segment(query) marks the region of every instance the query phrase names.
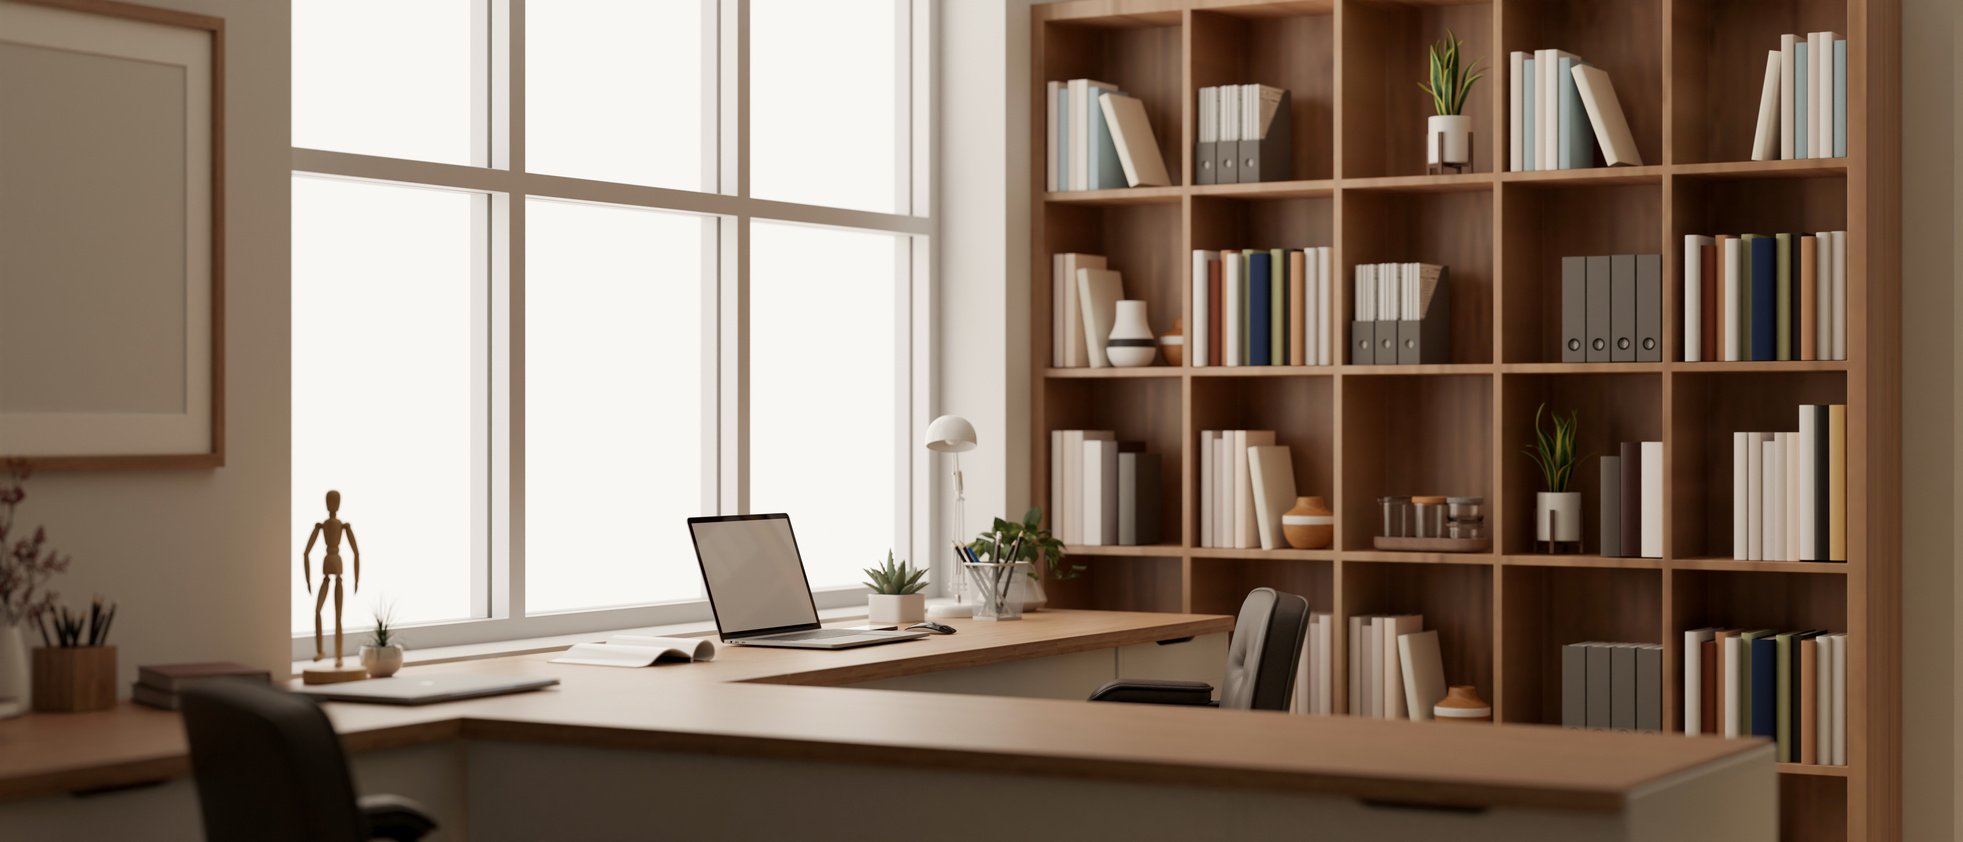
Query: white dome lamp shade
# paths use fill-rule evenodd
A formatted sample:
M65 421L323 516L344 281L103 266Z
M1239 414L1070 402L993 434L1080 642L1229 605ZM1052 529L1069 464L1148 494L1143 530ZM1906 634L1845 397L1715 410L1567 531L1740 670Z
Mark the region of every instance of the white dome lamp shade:
M956 545L960 544L965 537L965 487L958 454L977 448L978 443L975 429L967 419L956 415L943 415L936 418L929 424L924 437L924 445L931 452L952 454L955 461L953 476L957 499L957 514ZM929 615L938 617L957 616L972 611L972 606L965 605L965 580L958 572L951 577L958 607L966 611L953 610L956 606L938 608Z

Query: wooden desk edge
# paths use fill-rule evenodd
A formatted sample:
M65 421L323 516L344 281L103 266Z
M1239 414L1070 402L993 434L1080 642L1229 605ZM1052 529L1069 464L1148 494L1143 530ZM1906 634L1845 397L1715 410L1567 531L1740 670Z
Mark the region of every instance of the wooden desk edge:
M979 650L964 650L917 657L762 675L739 679L739 683L759 683L812 686L832 686L861 683L911 675L983 666L998 663L1182 639L1203 635L1232 632L1233 617L1206 615L1148 628L1122 629L1057 639L1021 642Z

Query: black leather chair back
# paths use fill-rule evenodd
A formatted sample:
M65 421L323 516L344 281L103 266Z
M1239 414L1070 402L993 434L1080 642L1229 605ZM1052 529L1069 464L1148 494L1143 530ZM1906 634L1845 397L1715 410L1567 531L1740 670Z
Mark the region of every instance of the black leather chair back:
M1278 711L1289 710L1309 617L1308 601L1299 595L1281 593L1266 587L1252 590L1243 603L1230 644L1225 676L1219 699L1220 708Z
M279 839L300 842L348 842L369 839L368 827L360 811L342 747L324 712L312 700L266 686L224 679L197 683L179 692L207 840L218 842Z

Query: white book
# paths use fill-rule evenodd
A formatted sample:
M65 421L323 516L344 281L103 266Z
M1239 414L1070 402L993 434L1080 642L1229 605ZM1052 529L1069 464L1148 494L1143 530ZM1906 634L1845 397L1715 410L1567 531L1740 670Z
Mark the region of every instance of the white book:
M1242 139L1241 131L1242 125L1240 117L1242 98L1238 84L1219 87L1218 142L1236 142Z
M1540 49L1535 51L1536 71L1534 98L1537 106L1534 136L1536 169L1549 170L1558 168L1554 140L1558 124L1558 87L1554 77L1559 73L1554 49Z
M1423 631L1423 618L1419 615L1396 615L1383 618L1378 621L1383 625L1382 640L1383 644L1382 693L1385 719L1412 719L1408 711L1400 649L1398 642L1403 635Z
M1781 55L1779 50L1769 50L1767 57L1756 128L1751 155L1752 161L1773 160L1778 152L1780 103L1780 81Z
M1846 230L1831 232L1833 259L1832 300L1831 309L1833 324L1833 360L1847 360L1846 318L1847 252Z
M1205 367L1211 364L1208 354L1210 348L1209 275L1211 263L1219 258L1211 251L1195 249L1191 264L1192 318L1187 331L1185 355L1190 366Z
M1215 443L1214 469L1215 473L1215 548L1234 548L1235 496L1233 492L1234 462L1232 457L1234 438L1233 431L1220 431Z
M1059 150L1057 117L1062 84L1057 81L1048 81L1046 85L1047 105L1045 116L1048 129L1046 133L1046 190L1053 192L1059 191L1058 174L1058 157Z
M1683 733L1688 736L1698 736L1705 727L1701 720L1701 695L1702 691L1701 658L1701 643L1714 639L1716 630L1711 627L1684 631L1683 670Z
M1323 715L1333 715L1333 644L1332 615L1325 613L1318 628L1317 651L1321 654L1318 666L1318 682L1316 704L1316 712Z
M1725 344L1723 355L1724 361L1738 361L1741 355L1742 339L1738 330L1742 290L1742 279L1739 268L1742 257L1742 241L1736 237L1728 237L1724 243L1724 254L1720 256L1723 288L1723 313Z
M1115 270L1080 268L1078 272L1079 295L1081 299L1079 308L1082 314L1087 347L1088 365L1093 368L1109 367L1105 346L1115 319L1116 303L1124 297L1121 274Z
M1782 545L1784 552L1780 559L1787 561L1801 561L1799 553L1801 529L1800 510L1801 487L1799 483L1801 454L1798 433L1781 433L1786 453L1785 463L1783 471L1785 499L1785 511L1783 516L1786 532Z
M1362 678L1363 682L1363 715L1368 718L1380 719L1385 717L1382 697L1383 685L1383 655L1382 634L1388 618L1374 617L1367 619L1364 628L1364 642Z
M1242 293L1244 264L1245 260L1241 254L1230 250L1222 253L1223 269L1223 311L1221 318L1223 329L1223 364L1227 366L1238 366L1246 364L1243 355L1242 320L1246 306Z
M1512 51L1509 55L1509 171L1522 171L1524 162L1522 138L1523 128L1523 76L1526 53L1519 51Z
M1090 516L1085 506L1085 488L1087 480L1083 472L1085 446L1087 441L1107 441L1115 439L1115 432L1106 430L1067 431L1065 440L1066 478L1065 497L1070 518L1067 522L1070 537L1063 539L1066 545L1083 543L1087 532L1087 522Z
M1593 66L1574 64L1572 74L1606 166L1632 165L1639 166L1643 164L1639 149L1631 132L1610 78L1606 72Z
M1759 560L1780 560L1784 558L1784 540L1786 535L1784 520L1785 504L1784 485L1785 446L1784 433L1774 433L1769 440L1762 442L1762 507L1762 551Z
M1234 469L1235 520L1233 525L1234 549L1254 549L1260 547L1258 512L1254 500L1256 491L1253 481L1248 454L1249 448L1274 445L1276 440L1274 431L1248 430L1236 431L1232 455L1235 462Z
M1646 441L1641 443L1641 476L1640 547L1642 556L1650 558L1661 558L1663 554L1664 461L1663 442Z
M1814 74L1808 90L1814 95L1814 104L1809 113L1816 115L1814 140L1810 146L1820 158L1834 157L1834 49L1834 42L1840 37L1830 30L1813 34L1816 45L1809 53L1816 58L1811 61L1809 68Z
M1832 765L1833 713L1833 656L1832 635L1823 635L1813 640L1816 647L1816 689L1813 701L1815 713L1815 729L1816 763L1823 765Z
M1832 634L1833 667L1832 674L1833 693L1832 704L1832 765L1846 765L1848 761L1846 749L1847 715L1846 705L1847 665L1847 633Z
M1107 260L1104 256L1076 253L1065 253L1062 267L1064 272L1055 282L1063 288L1058 293L1063 301L1062 310L1064 341L1064 367L1084 367L1089 365L1088 343L1084 330L1083 301L1078 280L1080 269L1107 269Z
M1780 158L1793 159L1796 153L1796 96L1795 62L1797 38L1794 34L1785 34L1781 36L1780 61Z
M1199 481L1201 487L1199 517L1200 547L1216 547L1214 515L1215 495L1215 473L1213 465L1215 446L1219 435L1217 431L1205 430L1200 433L1198 448L1199 458Z
M1350 616L1348 620L1348 630L1346 638L1347 660L1347 702L1346 711L1350 716L1365 717L1362 698L1363 641L1366 619L1361 616Z
M1083 545L1096 546L1117 544L1118 512L1118 442L1110 440L1086 440L1084 444L1083 499L1085 531L1082 540Z
M1801 405L1798 409L1799 430L1798 439L1799 462L1796 486L1798 490L1798 537L1797 560L1811 561L1821 558L1817 551L1815 527L1816 519L1814 490L1816 486L1817 466L1814 456L1820 433L1815 422L1815 416L1811 406Z
M1088 183L1088 168L1089 150L1087 126L1086 122L1089 79L1074 79L1065 82L1066 112L1066 138L1068 159L1065 168L1065 190L1083 190Z
M1210 86L1198 89L1198 119L1196 129L1198 142L1214 142L1218 140L1218 87Z
M1747 549L1746 560L1765 560L1765 511L1763 503L1764 480L1766 476L1765 454L1769 444L1761 433L1748 433L1747 447L1748 457Z
M1736 635L1724 639L1724 663L1725 669L1721 670L1725 701L1721 714L1724 719L1722 733L1725 738L1737 738L1740 734L1742 701L1740 677L1742 656L1747 642Z
M1748 560L1752 558L1748 535L1750 504L1750 485L1749 478L1752 474L1752 461L1748 456L1756 446L1756 438L1752 433L1734 432L1732 453L1734 474L1733 501L1733 547L1735 560Z
M1065 327L1065 316L1067 307L1068 289L1062 280L1066 277L1065 263L1066 255L1062 253L1052 254L1052 296L1051 367L1056 368L1066 367L1067 342L1069 335Z
M1337 332L1332 315L1333 301L1332 247L1317 247L1316 252L1317 278L1316 298L1319 303L1319 341L1317 345L1317 365L1326 366L1332 365L1333 337Z
M1702 283L1701 246L1714 245L1714 237L1694 234L1684 237L1683 334L1683 359L1687 362L1701 362L1701 324L1702 314L1701 289Z
M1141 100L1121 94L1106 93L1099 96L1099 105L1113 140L1127 184L1131 187L1170 185L1169 174Z
M1317 350L1319 346L1322 317L1320 311L1320 299L1317 294L1319 266L1316 248L1303 248L1302 302L1295 302L1303 329L1304 343L1302 365L1317 365Z
M1282 517L1296 501L1296 488L1290 448L1284 445L1249 446L1247 453L1256 516L1257 534L1260 548L1267 551L1286 548L1282 532Z

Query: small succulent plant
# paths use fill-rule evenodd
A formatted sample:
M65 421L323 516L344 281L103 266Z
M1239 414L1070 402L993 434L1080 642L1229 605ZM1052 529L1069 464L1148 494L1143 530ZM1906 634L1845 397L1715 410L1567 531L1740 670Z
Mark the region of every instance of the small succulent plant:
M883 565L865 569L864 572L868 578L866 584L874 595L911 595L919 592L927 586L923 580L926 570L914 568L906 561L896 561L893 551L889 550L888 557Z

